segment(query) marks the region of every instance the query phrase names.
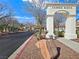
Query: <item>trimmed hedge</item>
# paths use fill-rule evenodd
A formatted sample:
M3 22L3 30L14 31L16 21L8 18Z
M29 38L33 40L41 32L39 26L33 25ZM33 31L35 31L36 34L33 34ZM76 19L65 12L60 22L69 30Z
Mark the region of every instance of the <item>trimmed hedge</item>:
M79 39L79 30L77 30L77 36Z
M59 31L58 34L59 37L64 37L64 31Z
M59 37L64 37L64 31L55 31L55 33L54 31L55 35L57 35Z

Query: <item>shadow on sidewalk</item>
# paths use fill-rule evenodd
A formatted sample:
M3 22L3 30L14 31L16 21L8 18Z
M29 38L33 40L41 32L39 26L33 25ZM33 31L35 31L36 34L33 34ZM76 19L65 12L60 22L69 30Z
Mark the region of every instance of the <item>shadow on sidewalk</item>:
M58 59L60 55L60 52L61 48L59 47L55 48L57 49L57 53L56 56L51 58L52 59Z

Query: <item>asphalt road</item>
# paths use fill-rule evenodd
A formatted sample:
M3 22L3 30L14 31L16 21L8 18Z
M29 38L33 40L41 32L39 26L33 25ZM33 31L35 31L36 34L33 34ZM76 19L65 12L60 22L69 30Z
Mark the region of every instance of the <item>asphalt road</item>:
M33 34L33 32L21 32L17 33L11 33L1 36L0 37L0 59L8 59L9 56L19 47Z

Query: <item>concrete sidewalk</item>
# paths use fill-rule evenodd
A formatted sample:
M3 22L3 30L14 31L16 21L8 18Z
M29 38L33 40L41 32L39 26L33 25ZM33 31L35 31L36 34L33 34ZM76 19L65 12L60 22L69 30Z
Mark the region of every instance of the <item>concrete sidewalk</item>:
M47 45L51 58L52 59L57 59L55 58L60 59L79 59L79 53L76 53L76 52L65 45L61 43L57 40L54 40L51 39L47 40ZM31 40L26 46L26 47L23 51L19 56L16 57L19 57L15 59L44 59L41 53L39 48L37 48L36 43L38 41L35 36L31 39Z
M78 53L79 53L79 43L72 40L68 40L63 38L58 38L57 40L62 43L69 47L70 48Z

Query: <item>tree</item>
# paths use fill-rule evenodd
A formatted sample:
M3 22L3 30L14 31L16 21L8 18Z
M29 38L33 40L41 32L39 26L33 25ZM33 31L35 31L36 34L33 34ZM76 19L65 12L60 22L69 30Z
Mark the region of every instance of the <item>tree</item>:
M20 25L20 24L17 20L17 19L13 17L13 10L9 8L9 7L4 4L0 4L0 28L2 32L10 31L14 31L16 27L17 29Z
M42 21L45 20L46 11L45 10L43 6L44 4L44 0L30 0L32 1L27 1L25 5L27 6L25 6L26 8L25 7L26 11L27 11L36 18L37 25L39 23L41 23L43 24Z
M39 28L37 39L39 40L36 45L37 45L37 47L41 49L41 52L44 59L50 59L49 51L48 51L46 43L46 40L42 40L41 36L42 32L42 25L43 27L42 23L43 25L42 20L45 20L45 9L43 9L43 6L42 8L44 1L45 0L30 0L30 4L29 2L30 6L28 4L27 8L29 9L27 9L35 18L36 16L37 25ZM44 53L45 52L47 53Z
M8 25L7 20L12 16L11 9L9 9L6 5L2 4L0 4L0 26L3 26L4 30L3 28L4 33L7 29L8 31Z
M57 36L59 35L60 29L61 28L63 32L63 28L65 25L66 17L61 13L56 13L54 16L54 23L55 31L54 31Z
M31 13L36 19L37 25L39 28L39 37L41 35L42 31L42 27L43 25L42 20L45 20L45 17L46 13L44 7L43 9L44 1L46 0L31 0L29 1L26 2L26 6L25 10L27 7L27 11Z

